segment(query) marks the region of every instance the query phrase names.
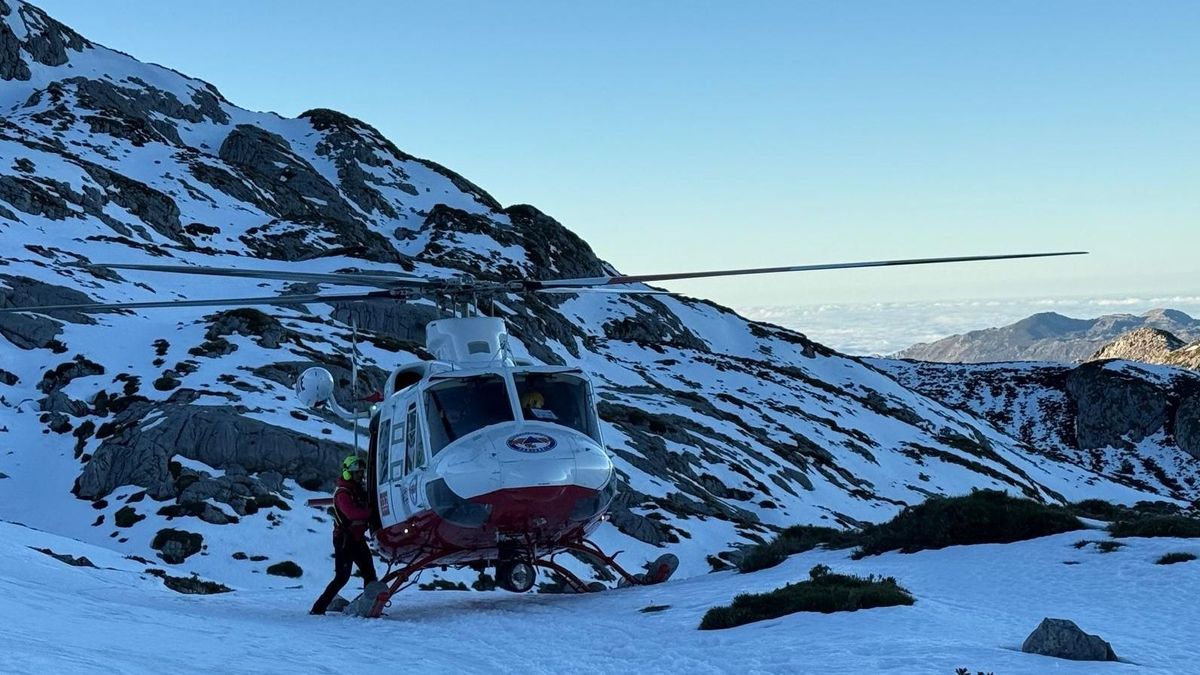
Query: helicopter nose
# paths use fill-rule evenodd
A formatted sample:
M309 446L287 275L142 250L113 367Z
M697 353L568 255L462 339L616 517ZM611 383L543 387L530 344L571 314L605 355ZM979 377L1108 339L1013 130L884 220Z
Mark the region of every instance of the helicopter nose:
M612 463L603 449L591 442L572 436L556 437L548 433L518 433L506 439L506 452L499 463L501 483L504 488L553 486L577 486L590 489L601 489L610 481L613 470Z

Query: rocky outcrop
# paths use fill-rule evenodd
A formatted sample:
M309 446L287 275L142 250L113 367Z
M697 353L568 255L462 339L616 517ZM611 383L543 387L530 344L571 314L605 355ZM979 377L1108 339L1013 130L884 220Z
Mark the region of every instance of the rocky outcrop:
M11 0L0 0L0 48L0 80L30 80L31 72L25 58L47 66L59 66L68 62L68 50L77 52L93 45L76 32L50 17L38 8L28 4ZM24 40L18 39L9 24L14 21L21 21L27 35Z
M1085 449L1126 446L1140 442L1152 434L1164 428L1168 420L1168 402L1161 387L1144 380L1129 376L1121 372L1089 364L1072 371L1067 379L1066 388L1076 406L1075 428L1079 447Z
M1011 361L1051 361L1065 363L1075 363L1087 360L1106 345L1126 333L1141 328L1154 328L1186 340L1200 339L1200 321L1176 310L1155 309L1138 316L1127 314L1106 315L1095 319L1074 319L1051 312L1036 314L1008 326L986 329L948 337L931 343L918 344L896 353L893 357L926 361L954 363L977 363Z
M1163 363L1170 353L1184 346L1184 342L1172 334L1162 329L1144 327L1126 333L1101 348L1086 360L1091 361L1109 359L1120 359L1138 361L1149 363Z
M0 314L0 336L23 350L50 347L62 331L60 323L47 317L78 323L91 324L95 321L90 317L79 312L62 311L34 314ZM88 296L76 290L24 277L0 275L0 307L22 307L40 305L74 304L92 302Z
M339 462L351 449L341 444L305 435L293 430L271 425L240 415L237 409L227 406L192 407L183 405L139 403L131 406L97 431L103 442L86 465L75 486L75 492L80 498L99 499L120 485L136 485L147 489L151 496L161 500L175 498L181 489L171 471L169 462L177 455L198 461L219 470L237 466L246 473L273 472L314 488L330 488Z
M1110 644L1096 635L1085 633L1071 620L1046 618L1026 639L1022 645L1022 652L1078 661L1117 661L1118 659Z
M1174 436L1179 447L1188 453L1198 461L1200 461L1200 395L1192 395L1183 400L1176 411L1174 427Z

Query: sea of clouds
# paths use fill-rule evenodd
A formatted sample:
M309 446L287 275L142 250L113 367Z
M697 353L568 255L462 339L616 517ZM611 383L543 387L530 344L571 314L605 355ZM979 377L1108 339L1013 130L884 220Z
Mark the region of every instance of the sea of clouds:
M929 342L948 336L986 328L1007 325L1036 313L1054 312L1074 318L1088 319L1108 314L1141 314L1156 308L1175 309L1200 318L1200 296L1180 294L1142 297L1075 297L825 304L817 305L739 307L737 311L748 318L772 323L798 331L819 342L844 353L858 355L887 355L921 342Z

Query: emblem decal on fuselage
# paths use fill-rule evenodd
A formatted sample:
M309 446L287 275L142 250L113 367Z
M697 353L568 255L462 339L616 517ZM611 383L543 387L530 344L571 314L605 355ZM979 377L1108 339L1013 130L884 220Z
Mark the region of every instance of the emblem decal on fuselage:
M546 452L553 449L557 445L557 441L553 438L545 434L537 433L523 433L510 437L507 441L507 446L516 451L526 453L539 453Z

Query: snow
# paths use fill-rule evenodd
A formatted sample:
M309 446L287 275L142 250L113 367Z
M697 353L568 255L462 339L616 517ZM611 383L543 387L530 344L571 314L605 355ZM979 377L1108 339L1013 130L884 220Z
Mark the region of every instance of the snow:
M327 569L305 575L297 587L193 597L174 593L144 571L147 566L105 550L7 522L0 524L0 620L7 628L0 636L3 670L9 673L90 673L229 672L262 673L376 671L384 668L427 673L846 673L953 673L957 667L1001 673L1182 673L1193 667L1200 616L1193 607L1200 585L1194 562L1163 566L1153 562L1167 551L1200 551L1196 540L1130 539L1112 554L1071 546L1094 533L1069 533L1016 544L956 547L907 555L892 553L852 562L844 551L817 550L794 556L777 567L747 575L724 571L648 587L584 595L508 594L504 592L404 591L379 620L305 614L325 583ZM835 572L893 576L916 597L916 605L831 614L801 613L721 631L699 631L698 624L705 611L743 592L763 592L804 578L814 564L828 564ZM1020 644L1044 617L1067 618L1112 643L1121 663L1072 662L1019 652ZM101 569L71 567L29 547L88 558ZM669 606L659 613L638 611L652 605Z

